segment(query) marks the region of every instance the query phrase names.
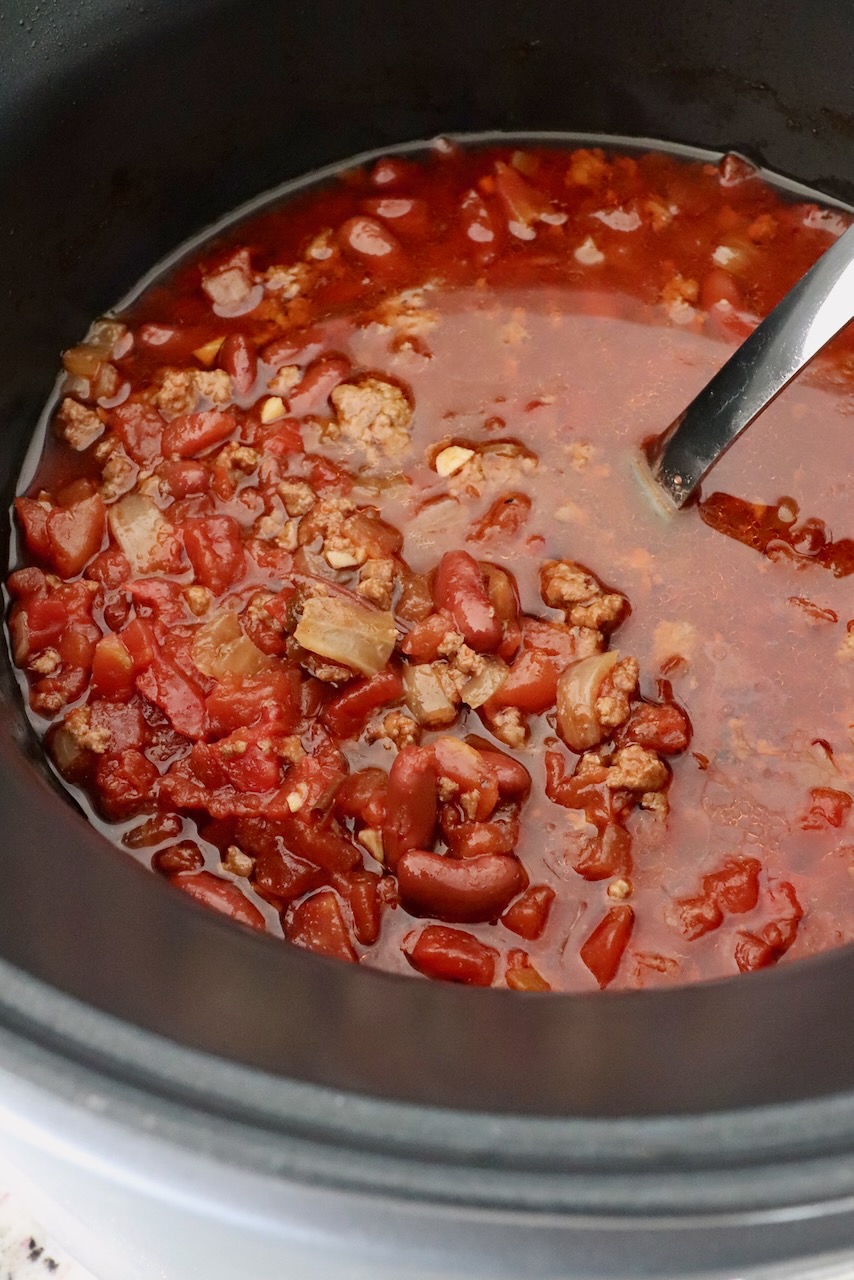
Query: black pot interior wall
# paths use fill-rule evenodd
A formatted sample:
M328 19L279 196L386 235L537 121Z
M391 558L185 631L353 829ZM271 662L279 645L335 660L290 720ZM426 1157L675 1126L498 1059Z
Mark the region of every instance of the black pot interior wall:
M59 0L8 0L0 40L0 431L0 487L9 495L27 438L56 371L57 354L170 248L234 205L291 176L372 146L453 131L553 129L647 135L742 151L843 198L854 196L850 157L854 130L853 23L847 3L745 5L729 0L655 4L647 0L469 0L460 6L389 0L163 0L139 7L108 0L70 6ZM343 972L244 936L199 913L100 844L21 755L22 744L35 761L4 655L0 736L0 818L17 832L7 849L0 912L0 950L17 964L78 995L185 1042L335 1085L460 1105L594 1111L695 1110L842 1087L847 1047L820 1042L829 1020L840 1030L854 1022L838 1004L832 1020L809 975L794 979L803 1041L813 1046L808 1063L786 1063L783 1031L770 1019L764 1032L780 1049L775 1071L746 1038L767 988L747 980L741 995L680 996L676 1003L598 1005L565 1001L510 1006L485 994L474 1026L467 995ZM719 1064L703 1082L666 1070L648 1027L654 1008L664 1042L686 1027L692 1050ZM285 1041L248 1008L260 985L290 1008L300 1034ZM540 1047L549 1065L531 1081L530 1059L483 1062L483 1048L498 1038ZM711 1006L725 1014L742 1048L728 1075L727 1054L707 1040ZM209 992L209 960L228 939L233 979L219 994ZM391 1077L383 1027L393 1016L400 1030ZM317 974L326 994L320 1014L311 989ZM441 1040L454 1045L455 1061L442 1056ZM634 1063L633 1082L619 1060Z

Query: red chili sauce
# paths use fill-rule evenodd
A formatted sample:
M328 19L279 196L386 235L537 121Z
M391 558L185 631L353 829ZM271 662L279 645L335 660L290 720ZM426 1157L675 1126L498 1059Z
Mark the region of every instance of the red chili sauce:
M703 502L668 521L652 509L629 465L641 442L666 427L741 339L848 225L844 214L785 197L736 156L714 166L656 154L445 149L424 160L385 158L261 215L196 254L64 355L66 381L38 478L17 504L24 558L10 578L12 651L28 682L30 705L57 768L115 840L179 888L234 920L342 960L474 984L573 991L680 983L751 970L837 945L854 937L852 786L851 427L854 355L845 338L773 406L718 466Z

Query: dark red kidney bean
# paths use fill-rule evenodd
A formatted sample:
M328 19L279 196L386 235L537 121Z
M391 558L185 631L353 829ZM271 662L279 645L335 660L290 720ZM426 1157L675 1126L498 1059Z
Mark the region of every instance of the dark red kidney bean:
M160 844L166 839L173 839L181 833L183 826L182 819L176 814L165 813L156 815L148 819L138 826L126 832L122 837L122 844L127 848L137 850ZM189 844L194 853L198 853L200 861L192 868L174 866L173 870L185 869L199 869L203 864L203 859L196 846ZM162 870L155 863L153 857L152 864L156 870Z
M634 921L634 910L628 906L618 906L609 910L587 938L580 949L580 958L593 975L602 990L609 985L616 975L624 952L632 932Z
M529 887L502 915L501 920L505 927L529 941L537 940L545 930L552 904L556 895L554 889L547 885L542 884Z
M343 356L324 356L308 366L301 381L290 394L288 400L290 411L297 415L320 412L325 408L330 395L334 388L347 378L351 371L350 362Z
M357 961L357 956L347 929L337 896L331 889L323 889L289 909L283 925L286 938L294 944L312 951L352 963Z
M425 238L430 230L430 217L428 204L422 199L406 197L384 196L362 201L362 209L368 214L382 219L390 224L395 233L410 237Z
M254 345L248 337L241 333L231 333L224 341L218 354L219 367L228 373L231 377L234 391L240 396L248 394L254 385L257 373L257 353Z
M433 752L429 748L406 746L399 752L389 773L386 801L387 810L383 830L383 842L386 865L394 872L401 856L409 850L428 847L432 844L438 816L438 797L436 767Z
M264 362L277 369L290 364L306 365L317 358L322 352L326 344L322 336L316 334L316 331L303 331L297 335L287 334L280 338L275 339L263 348L261 355Z
M472 648L480 652L495 650L502 638L502 627L490 600L480 567L475 559L466 551L452 551L443 555L436 572L433 587L434 598L437 608L449 611L458 629Z
M185 872L200 871L204 865L204 857L198 846L190 841L183 841L158 851L152 856L152 868L166 876ZM145 847L143 843L131 843L125 838L122 842L133 848ZM145 823L143 828L163 820L159 815ZM178 815L162 815L162 817L175 819ZM141 831L142 827L135 830Z
M345 689L327 704L322 715L323 722L338 739L346 739L356 737L362 732L369 717L377 708L399 700L403 693L403 684L398 672L388 669L372 677L350 682Z
M410 164L398 157L385 157L378 160L371 171L370 177L373 185L382 188L403 183L409 175L412 168Z
M430 915L449 922L489 922L497 919L513 897L525 887L526 879L524 869L515 857L498 854L460 860L421 850L410 850L402 855L397 866L398 885L402 901L407 910L416 915Z
M464 194L460 204L460 219L464 233L474 248L474 253L481 265L486 265L496 258L503 235L503 228L496 212L488 206L476 190L472 189Z
M499 794L497 779L495 772L479 751L456 738L442 734L431 744L438 775L455 783L461 794L469 793L476 797L476 807L473 816L477 821L484 821L491 816L498 802Z
M266 923L260 910L249 901L236 883L221 879L209 872L199 871L192 874L179 874L170 878L171 883L204 905L218 911L235 921L261 931L266 930Z
M411 966L429 978L487 987L493 983L498 952L464 931L435 925L426 927L412 945L405 939L404 952Z
M493 769L497 779L499 795L506 799L519 800L523 799L529 794L532 784L531 775L523 764L495 747L486 739L470 733L465 739L467 744L476 748L489 766Z
M382 273L396 273L407 266L407 258L398 240L384 225L375 219L364 215L358 215L344 222L338 233L339 241L347 252L369 267Z

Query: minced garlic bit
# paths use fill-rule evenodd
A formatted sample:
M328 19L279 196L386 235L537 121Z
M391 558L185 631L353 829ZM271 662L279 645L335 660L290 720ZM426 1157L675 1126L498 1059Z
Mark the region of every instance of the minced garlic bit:
M265 424L271 423L284 416L286 411L283 399L279 396L270 396L264 402L261 409L261 421Z
M434 467L439 476L446 477L452 475L460 471L470 459L474 457L474 450L456 445L451 445L440 451L434 458Z

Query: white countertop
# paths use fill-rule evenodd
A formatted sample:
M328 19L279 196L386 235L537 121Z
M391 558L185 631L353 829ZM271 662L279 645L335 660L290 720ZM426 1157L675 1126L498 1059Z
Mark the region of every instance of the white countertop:
M94 1280L90 1273L69 1259L66 1254L51 1242L16 1196L0 1189L0 1277L4 1280Z

